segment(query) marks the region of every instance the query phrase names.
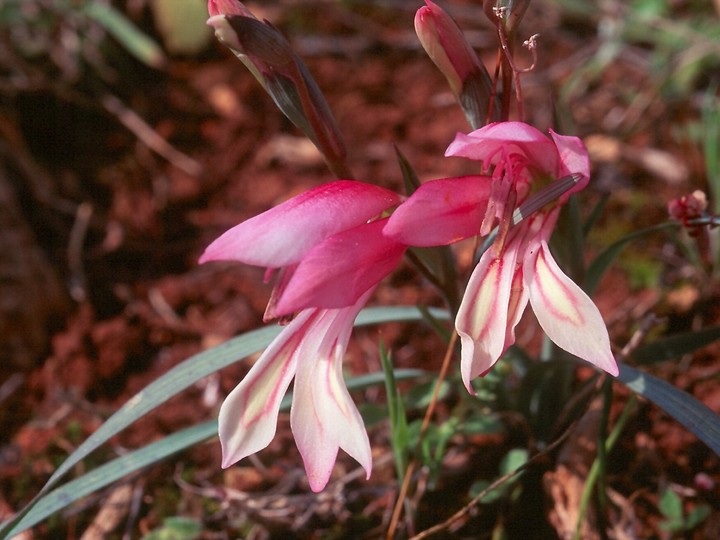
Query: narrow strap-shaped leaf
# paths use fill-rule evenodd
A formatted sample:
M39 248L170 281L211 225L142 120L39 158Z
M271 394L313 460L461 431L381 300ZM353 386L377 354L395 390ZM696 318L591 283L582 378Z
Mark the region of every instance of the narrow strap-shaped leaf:
M108 4L97 2L87 2L83 4L82 11L88 16L103 27L116 39L134 56L147 65L157 69L161 68L166 62L166 58L160 46L151 38L139 29L120 11Z
M52 491L38 501L35 505L7 534L12 537L39 523L51 515L76 501L105 487L143 468L163 460L172 455L210 438L217 434L217 420L212 420L185 429L115 459ZM346 381L349 390L358 390L381 384L384 380L384 373L377 372L352 378ZM399 369L394 372L395 380L405 380L426 376L426 371L414 369ZM290 393L283 401L282 409L287 410L292 402Z
M680 357L685 354L688 354L708 345L720 339L720 326L712 327L690 332L664 337L642 346L632 352L632 356L635 361L640 364L652 364Z
M648 373L642 372L625 364L619 364L620 371L618 379L635 392L651 401L679 422L694 434L717 454L720 455L720 416L688 393L659 378Z
M596 288L602 276L609 266L626 246L630 241L640 238L649 234L667 229L678 228L680 224L672 222L667 222L640 230L629 234L611 245L598 255L589 266L585 274L583 288L587 294L592 295Z
M118 480L151 464L160 461L181 450L210 438L217 433L217 421L213 420L196 425L168 436L98 467L78 478L67 483L44 496L7 533L7 538L11 538L18 534L39 523L54 513L68 506L74 502L103 488Z
M5 523L0 530L0 537L5 537L5 531L24 515L68 472L93 451L140 418L172 397L189 387L202 378L266 347L282 329L274 325L246 333L209 350L197 354L173 368L139 392L129 400L78 447L59 467L32 501L10 521ZM384 307L382 308L368 308L362 311L357 318L356 325L364 325L395 321L414 321L423 319L420 311L415 307ZM449 316L441 310L432 310L438 319Z

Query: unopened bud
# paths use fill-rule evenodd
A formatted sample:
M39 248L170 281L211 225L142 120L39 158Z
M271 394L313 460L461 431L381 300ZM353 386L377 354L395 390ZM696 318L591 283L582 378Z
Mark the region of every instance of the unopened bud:
M462 90L463 83L471 72L479 68L481 64L475 53L466 41L460 29L455 22L449 15L430 0L426 0L426 5L418 10L415 17L415 29L422 46L433 61L447 79L454 94L458 97Z
M207 22L215 31L215 36L241 60L266 90L280 110L309 137L322 153L331 169L341 178L352 178L345 164L345 146L325 98L305 65L292 49L289 43L279 31L269 23L258 21L240 2L229 0L210 0L207 5L210 16Z
M684 223L691 219L695 219L701 217L707 208L708 203L705 193L699 190L697 190L692 193L670 201L668 204L668 211L671 217Z
M252 13L240 2L236 0L208 0L208 12L210 16L223 15L239 15L249 17L253 17Z
M489 111L493 97L493 88L492 81L486 69L472 48L466 40L460 28L448 14L430 0L426 0L426 5L418 10L415 17L415 28L420 42L431 59L447 79L453 93L460 103L472 127L476 129L485 124L487 119L494 120L496 116L494 109Z

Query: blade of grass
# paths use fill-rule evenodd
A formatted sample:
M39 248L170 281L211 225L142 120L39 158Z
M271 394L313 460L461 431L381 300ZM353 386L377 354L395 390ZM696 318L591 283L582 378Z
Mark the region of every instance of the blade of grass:
M139 60L149 66L158 69L162 68L166 62L166 58L160 46L152 39L135 26L125 15L109 4L98 2L86 2L81 9L88 16L104 28L129 52Z
M42 498L11 530L7 531L8 538L16 535L39 523L54 513L68 506L74 502L142 469L165 459L170 456L217 435L217 420L212 420L185 429L124 455L98 467L78 478L71 481L52 491ZM384 373L373 373L348 379L346 383L349 390L358 390L382 384L385 379ZM425 376L426 372L414 369L404 369L393 372L394 380L406 380ZM288 393L283 400L281 410L289 410L293 395Z
M720 340L720 325L695 331L678 334L658 339L637 348L632 354L632 358L639 364L647 365L669 360L676 358L695 351L716 341Z
M602 446L602 459L599 454L594 461L588 474L585 486L582 494L578 512L578 520L574 537L574 540L581 540L581 535L582 523L588 507L591 496L602 470L603 465L602 462L606 457L616 443L623 429L630 417L630 415L637 401L637 396L631 395L613 429Z
M710 409L691 395L677 387L653 375L638 370L625 364L619 363L620 372L617 379L636 393L650 400L694 434L718 455L720 455L720 415Z
M32 501L12 519L4 523L0 529L0 538L4 538L6 531L26 513L76 465L91 453L118 433L143 416L204 377L265 348L280 331L280 327L265 327L239 336L209 350L197 354L175 367L140 391L107 420L74 451L68 457L59 467ZM416 307L383 307L381 308L367 308L358 315L356 326L395 321L415 321L422 320L423 316ZM433 308L432 314L439 319L448 317L447 313Z
M596 257L589 266L585 274L583 288L587 294L592 295L605 271L626 246L632 241L643 237L649 234L662 231L666 229L674 229L680 226L677 222L667 222L640 230L629 234L611 245Z
M402 482L407 465L408 447L408 427L402 398L399 393L390 355L381 340L380 345L380 358L385 376L385 384L388 413L391 430L391 443L395 457L396 469L399 481Z

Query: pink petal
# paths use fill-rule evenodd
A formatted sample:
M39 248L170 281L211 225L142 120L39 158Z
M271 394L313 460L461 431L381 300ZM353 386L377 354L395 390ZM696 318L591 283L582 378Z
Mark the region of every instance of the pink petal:
M369 291L353 306L339 310L326 310L314 326L298 352L299 361L293 392L293 402L291 412L291 425L296 443L303 459L311 489L315 492L321 491L327 484L336 460L338 449L341 448L361 464L369 478L372 467L372 456L368 437L361 417L349 394L343 379L342 364L355 317L373 291Z
M561 202L565 202L570 195L584 189L589 181L590 175L590 165L587 151L581 139L573 136L568 136L560 135L551 130L549 131L555 144L559 158L559 167L556 173L558 178L575 173L580 173L584 179L561 197Z
M242 381L227 397L221 407L219 415L219 436L223 453L222 466L226 468L247 456L265 448L270 442L275 434L280 405L283 397L296 371L297 357L296 351L313 321L318 315L317 311L309 310L298 315L278 336L267 348Z
M474 393L471 384L472 379L487 372L497 361L505 349L506 336L508 332L508 309L511 298L511 288L516 271L517 249L520 243L509 245L499 258L493 253L491 248L483 254L472 274L468 284L456 318L455 327L461 339L461 374L464 383L469 392ZM515 311L520 310L520 306L516 305Z
M557 153L551 140L536 128L522 122L495 122L487 125L468 134L458 133L454 141L448 148L445 155L450 156L462 157L482 161L485 168L491 165L495 165L509 153L518 152L527 156L530 163L544 172L551 174L556 174L558 159Z
M479 234L480 225L484 216L491 187L491 179L482 175L432 180L422 185L404 202L392 214L383 233L399 242L409 245L422 247L427 246L446 245Z
M601 315L592 300L567 276L563 273L553 258L545 240L541 240L528 250L524 264L524 271L531 304L541 326L549 338L561 348L593 364L614 376L618 375L618 368L611 351L607 330Z
M237 15L253 17L251 13L245 7L242 3L236 0L208 0L208 11L210 16L223 15Z
M306 254L295 270L279 299L275 311L277 315L289 314L309 307L338 308L353 305L359 297L390 273L399 263L406 247L382 234L386 218L343 231L326 239Z
M210 244L200 259L200 263L217 260L234 260L253 265L277 268L296 263L314 246L329 236L344 230L361 224L401 201L399 195L379 187L355 181L341 180L322 185L290 199L279 205L232 228Z

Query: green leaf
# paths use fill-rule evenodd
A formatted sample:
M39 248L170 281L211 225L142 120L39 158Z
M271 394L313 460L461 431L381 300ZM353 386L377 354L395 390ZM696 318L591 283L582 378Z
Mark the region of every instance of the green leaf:
M11 538L37 524L56 512L76 501L103 488L120 479L151 464L160 461L181 450L210 438L217 433L217 421L209 421L178 432L107 463L56 489L39 499L33 507L10 529L3 532L2 538Z
M387 398L387 407L391 430L391 443L395 460L397 476L401 482L407 467L407 459L409 452L409 441L407 420L402 398L399 392L394 374L391 357L381 341L380 344L380 357L385 377L385 386Z
M459 429L462 433L470 435L479 434L497 434L505 432L505 425L499 420L497 416L487 414L479 415L477 414L461 423Z
M553 254L567 275L576 282L581 283L584 274L585 262L583 257L585 240L579 205L577 197L570 197L568 203L564 205L560 214L556 228L552 236L550 246Z
M514 472L524 465L528 461L529 453L527 449L516 448L509 451L502 459L499 469L500 477L505 476ZM487 492L480 501L481 504L489 504L497 501L507 495L509 489L513 487L518 481L522 475L521 473L507 479L499 485ZM470 497L476 497L490 486L491 482L485 480L481 480L474 483L470 491Z
M695 528L708 518L712 511L711 506L704 504L700 504L691 510L687 516L684 521L684 525L686 530L691 530Z
M191 518L176 516L163 519L163 525L143 537L142 540L194 540L202 531L202 524L196 520Z
M54 513L76 501L109 485L114 482L143 468L158 462L172 455L217 435L217 421L213 420L190 427L115 459L52 491L42 498L37 503L8 533L8 538L39 523ZM373 373L352 378L346 381L348 389L352 391L382 384L384 377L384 373ZM414 369L399 369L394 372L395 380L405 380L425 376L426 372ZM282 401L281 410L287 410L290 406L292 397L289 393Z
M266 347L282 329L274 326L252 331L230 340L214 348L195 355L172 369L135 395L105 422L66 459L50 478L35 498L18 514L3 524L0 530L0 539L11 533L16 534L26 529L18 527L18 523L25 523L24 515L35 516L33 506L45 504L44 497L59 481L66 474L93 451L143 416L204 377ZM394 307L390 308L368 308L360 312L356 321L357 326L396 321L422 321L421 311L414 307ZM173 444L170 448L160 447L157 456L166 451L165 456L190 445L183 445L184 438L170 439ZM370 375L356 378L353 388L383 380L383 375ZM437 318L448 318L448 313L434 308L431 313ZM194 442L211 437L217 427L212 423L214 431L207 432L203 438L188 439ZM132 471L127 467L120 467L122 474L114 479L119 478ZM66 502L60 508L69 504L67 494L61 494L60 498ZM191 429L182 432L198 437L197 433ZM290 400L287 395L282 405L289 406ZM137 451L141 457L149 445ZM33 524L38 522L50 513L45 513L42 518L36 519Z
M411 410L425 409L429 406L435 391L437 383L437 379L435 376L432 380L415 386L408 391L405 396L404 401L406 409ZM451 389L450 383L445 379L441 384L438 394L438 401L443 400L449 393Z
M583 288L590 296L594 292L605 271L627 245L632 241L643 237L649 234L667 229L671 229L679 227L679 223L669 222L661 224L636 231L624 237L607 248L595 258L586 271Z
M529 453L527 449L523 448L517 448L509 451L504 457L500 465L500 474L504 476L517 470L527 462L529 457ZM512 478L518 478L522 475L518 475Z
M682 502L679 496L671 489L665 489L661 496L658 508L665 517L671 520L681 520L683 516L683 511Z
M720 416L686 392L648 373L643 372L620 362L618 379L635 392L653 402L694 434L717 454L720 455Z
M106 29L125 49L142 62L151 67L158 69L165 65L166 59L161 47L153 40L140 30L122 13L109 4L98 2L85 2L81 10L89 17Z
M718 88L720 84L716 79L713 84L707 91L704 97L702 109L703 145L703 152L710 191L713 213L720 213L720 100L716 97Z
M635 350L632 354L633 359L640 364L652 364L676 358L695 351L712 343L720 339L720 326L716 326L696 331L674 335L656 340Z
M396 155L402 175L406 194L410 196L420 187L421 183L411 164L397 146L394 147Z

